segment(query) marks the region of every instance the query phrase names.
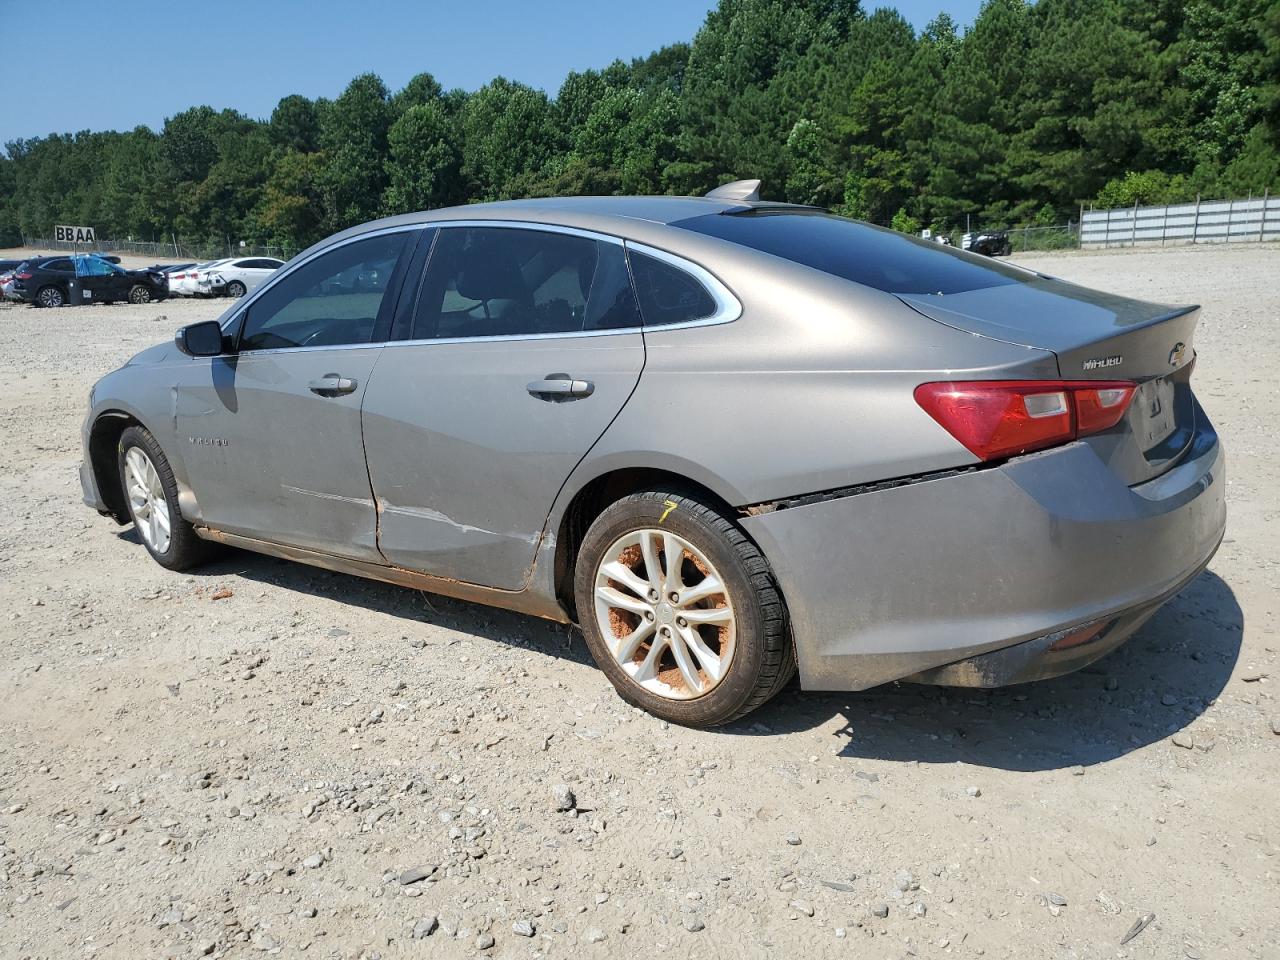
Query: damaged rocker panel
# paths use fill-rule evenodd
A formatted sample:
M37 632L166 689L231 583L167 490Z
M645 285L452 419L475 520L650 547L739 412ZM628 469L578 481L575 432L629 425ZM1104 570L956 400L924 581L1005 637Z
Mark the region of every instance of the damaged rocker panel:
M562 623L570 622L566 612L556 603L527 590L508 591L373 562L340 557L313 550L232 534L206 526L195 526L195 533L203 539L309 565L463 600L496 606Z

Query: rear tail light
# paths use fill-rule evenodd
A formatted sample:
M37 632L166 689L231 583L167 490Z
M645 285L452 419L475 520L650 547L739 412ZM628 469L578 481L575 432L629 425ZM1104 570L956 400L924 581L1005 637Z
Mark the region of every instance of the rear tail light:
M32 279L32 274L28 272L24 272L20 273L13 274L13 279L24 280Z
M1124 415L1137 387L1135 383L1120 381L973 381L925 383L915 389L915 397L920 406L979 459L991 461L1054 446L1113 427Z

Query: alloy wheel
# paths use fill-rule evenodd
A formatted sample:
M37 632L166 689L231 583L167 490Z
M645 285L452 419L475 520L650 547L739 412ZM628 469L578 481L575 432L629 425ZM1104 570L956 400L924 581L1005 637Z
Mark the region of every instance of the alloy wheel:
M136 285L130 292L129 299L132 304L145 304L150 302L152 298L149 289L142 285Z
M162 554L168 551L171 538L171 514L161 479L152 461L141 448L136 446L129 449L125 457L125 468L127 492L131 514L139 534L154 553Z
M42 306L53 308L60 307L63 303L63 297L61 291L55 287L46 287L39 292L39 300Z
M228 285L227 292L230 297L237 299L244 296L246 292L244 285L237 281L234 281Z
M666 530L643 529L622 536L606 550L595 577L595 612L600 633L617 663L631 680L653 694L675 700L687 700L706 695L725 678L735 651L735 614L726 585L708 558L688 540Z

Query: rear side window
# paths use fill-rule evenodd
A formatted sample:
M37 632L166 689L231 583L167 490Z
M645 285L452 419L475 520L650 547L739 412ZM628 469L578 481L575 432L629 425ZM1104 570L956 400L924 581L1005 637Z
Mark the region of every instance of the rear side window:
M756 211L746 214L711 214L677 222L672 225L726 240L889 293L902 294L951 294L1027 281L1033 276L1024 271L923 239L856 221L818 212Z
M411 339L444 339L503 336L514 337L639 327L639 319L627 274L624 256L620 245L556 232L504 227L442 228L435 243L415 311Z
M717 302L699 281L684 271L659 259L631 250L629 256L641 313L646 327L663 326L689 322L707 318L716 312Z
M55 259L57 260L48 261L43 264L42 268L48 270L64 272L73 272L72 264L70 259Z

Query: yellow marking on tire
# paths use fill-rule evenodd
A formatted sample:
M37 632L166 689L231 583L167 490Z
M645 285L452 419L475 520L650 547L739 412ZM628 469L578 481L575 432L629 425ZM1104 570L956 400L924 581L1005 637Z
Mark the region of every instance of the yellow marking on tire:
M670 499L663 502L665 507L666 508L660 517L659 523L663 523L671 512L677 508L678 504Z

